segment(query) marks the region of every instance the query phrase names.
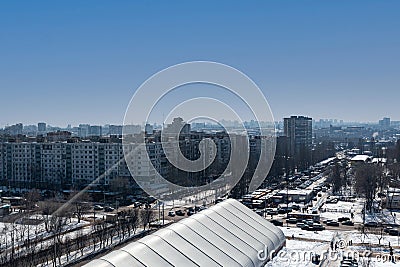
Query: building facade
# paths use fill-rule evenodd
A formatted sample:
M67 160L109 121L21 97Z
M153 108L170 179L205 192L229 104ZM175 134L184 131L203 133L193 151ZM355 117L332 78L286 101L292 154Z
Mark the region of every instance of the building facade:
M311 159L312 139L312 118L301 116L292 116L289 118L284 118L284 134L288 139L288 148L290 160L294 163L294 167L301 170L307 168L310 164Z

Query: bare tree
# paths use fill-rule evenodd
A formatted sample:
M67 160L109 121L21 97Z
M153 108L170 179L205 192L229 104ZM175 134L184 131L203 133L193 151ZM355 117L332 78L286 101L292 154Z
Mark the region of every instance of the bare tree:
M29 191L24 195L25 201L25 208L28 210L32 210L36 208L36 204L41 198L40 191L36 189L33 189Z
M45 225L45 229L47 232L51 232L50 225L51 215L57 211L60 206L60 204L56 201L54 199L50 199L45 201L39 202L39 209L41 210L43 217L43 218Z
M355 180L355 189L357 193L364 196L366 200L366 210L372 211L373 205L373 201L375 197L377 188L378 176L378 170L376 165L370 164L363 164L358 166L357 165Z
M338 163L336 163L333 168L332 173L331 171L332 189L334 194L340 191L341 187L342 187L343 183L341 175L341 169Z
M74 213L78 220L78 223L80 223L84 214L90 209L90 203L91 199L89 195L85 192L77 192L73 191L72 193L71 191L69 198L67 202L67 204L62 207L65 209L70 206L73 210L73 214Z
M142 224L144 230L146 230L146 226L147 226L154 220L155 216L154 212L151 210L152 209L148 207L142 210L141 209L140 216L140 220Z

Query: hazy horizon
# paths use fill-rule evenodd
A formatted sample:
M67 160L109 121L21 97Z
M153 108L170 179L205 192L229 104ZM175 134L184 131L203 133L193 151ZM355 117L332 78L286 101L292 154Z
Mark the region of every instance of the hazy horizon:
M194 60L206 60L220 62L234 67L243 72L256 82L263 92L270 105L276 122L289 115L305 115L317 120L321 118L335 118L346 121L377 122L385 116L399 122L400 77L398 73L400 65L400 17L398 13L400 2L390 1L292 2L271 1L248 3L203 1L199 3L177 2L125 2L115 3L103 1L65 2L44 1L40 6L34 2L0 2L0 9L0 85L2 94L0 100L0 127L17 123L32 124L43 121L56 126L76 125L80 123L101 124L122 124L126 108L136 89L153 74L171 65Z

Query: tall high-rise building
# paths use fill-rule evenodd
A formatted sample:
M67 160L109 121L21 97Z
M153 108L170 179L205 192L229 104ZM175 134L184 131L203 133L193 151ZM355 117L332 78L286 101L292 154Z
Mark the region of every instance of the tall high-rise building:
M391 124L391 119L386 117L381 120L379 120L379 126L383 128L389 128Z
M311 159L310 159L312 144L312 118L301 116L292 116L289 118L284 118L284 134L288 139L288 146L289 157L291 157L293 161L295 166L301 169L306 168L310 163Z
M47 129L47 127L46 123L42 122L39 122L37 126L38 128L38 133L41 134L45 133Z

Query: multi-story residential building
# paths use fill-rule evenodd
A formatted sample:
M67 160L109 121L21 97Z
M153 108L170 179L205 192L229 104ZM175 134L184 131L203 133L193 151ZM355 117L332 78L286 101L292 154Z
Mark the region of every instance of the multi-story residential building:
M311 150L312 146L312 119L307 117L301 116L292 116L289 118L284 118L284 135L289 138L289 157L293 160L296 167L300 169L305 169L310 163Z
M91 127L90 125L89 132L88 136L101 136L102 134L102 128L103 127L99 126L92 125Z
M123 126L121 125L109 125L109 135L122 135L123 130Z
M71 177L71 151L69 146L65 143L57 142L52 143L34 144L36 148L36 154L38 157L37 164L40 163L40 167L41 175L36 177L36 182L43 183L49 185L53 185L54 188L62 188L69 184L68 178Z
M156 172L165 175L166 171L164 157L160 143L149 143L147 147L140 148L137 144L128 145L135 150L134 157L127 157L131 162L129 169L125 160L122 142L110 142L106 139L99 142L76 140L69 142L6 142L0 143L0 185L18 188L67 189L84 187L90 184L94 186L110 186L112 180L118 177L132 178L131 172L137 177L144 177L151 183L155 183ZM145 156L148 150L150 161Z
M19 123L14 125L8 126L6 126L4 130L4 133L10 135L19 135L23 134L23 124L21 123Z
M161 178L165 178L173 182L186 186L202 185L220 176L229 164L232 146L241 147L245 144L246 135L230 135L222 131L213 132L191 131L189 124L184 124L182 120L175 120L174 122L183 126L177 141L175 134L167 145L175 145L172 149L179 149L188 160L195 160L203 155L207 156L204 161L204 166L211 164L208 168L195 172L182 171L171 164L165 155L160 132L156 130L151 133L146 134L146 144L138 144L137 126L132 126L129 132L133 133L132 143L123 143L121 136L111 134L110 137L86 136L87 125L80 125L80 131L82 138L72 136L70 132L61 131L34 138L18 137L3 139L8 141L0 142L0 185L16 188L35 188L59 190L64 189L79 189L89 185L103 189L111 188L115 185L114 180L118 178L135 178L156 192L163 192L168 188ZM250 152L247 148L243 153L250 153L255 165L260 153L260 138L254 137L250 139ZM204 139L210 139L215 144L204 142L207 153L202 154L200 145ZM236 175L235 170L227 170L232 175ZM121 129L115 129L111 126L112 131Z

